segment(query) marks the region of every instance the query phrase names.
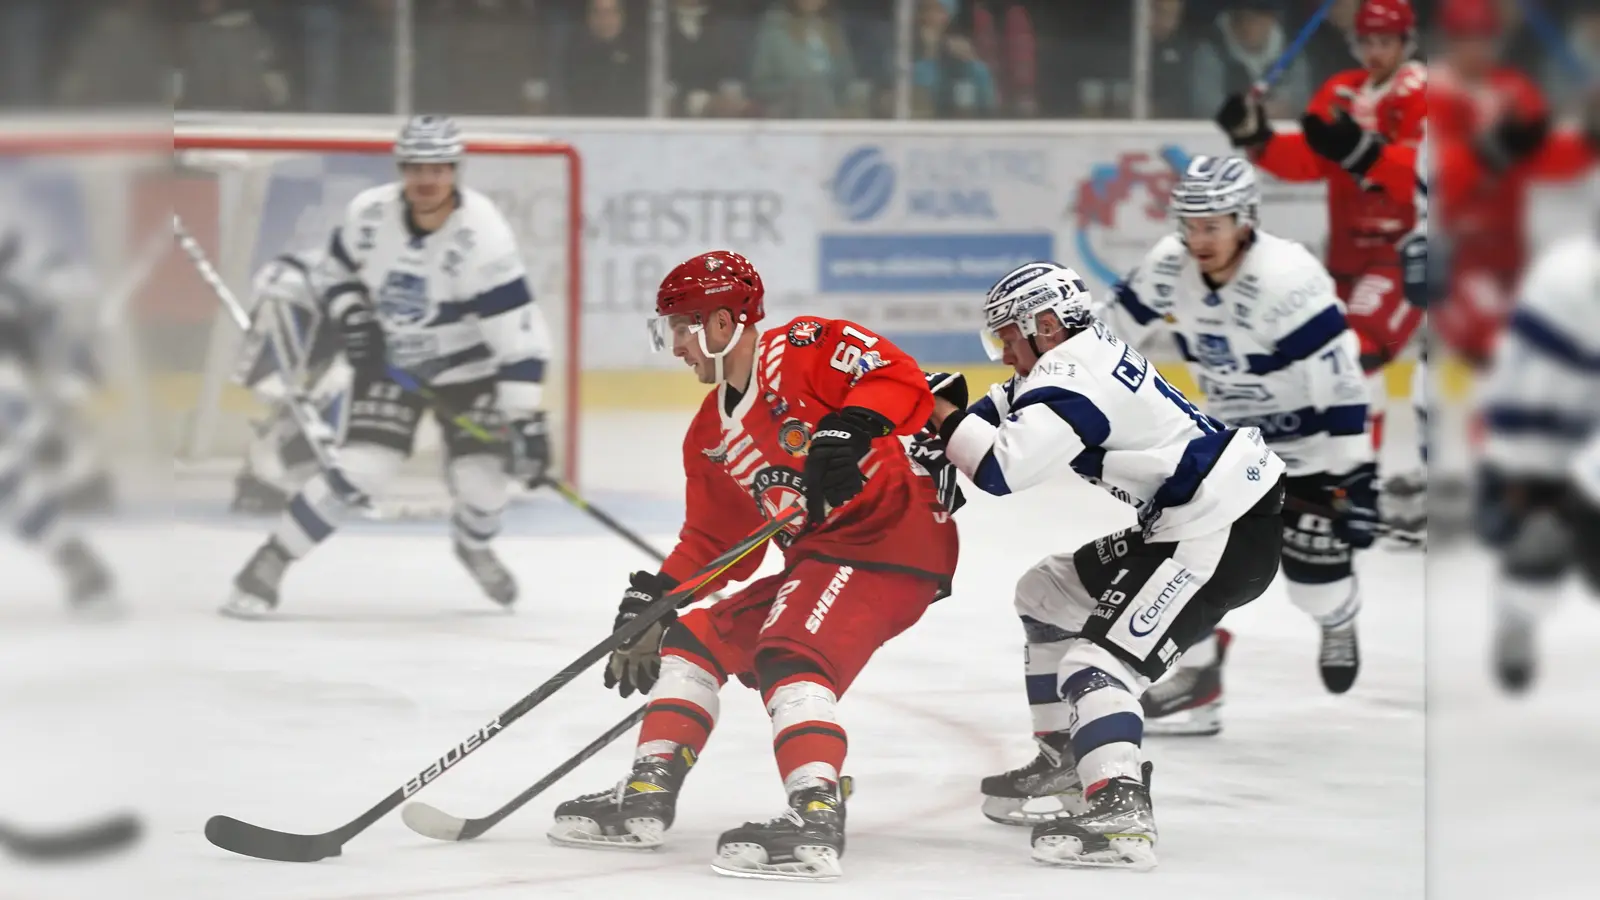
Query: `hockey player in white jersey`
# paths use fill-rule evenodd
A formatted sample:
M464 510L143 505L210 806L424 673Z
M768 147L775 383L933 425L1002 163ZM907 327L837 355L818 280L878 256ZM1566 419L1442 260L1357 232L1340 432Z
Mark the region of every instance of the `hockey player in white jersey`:
M1373 544L1378 520L1375 453L1366 432L1368 392L1358 360L1359 341L1347 325L1334 283L1320 261L1303 246L1260 229L1259 189L1254 168L1243 158L1197 156L1190 163L1172 193L1170 207L1179 231L1157 243L1127 280L1116 287L1108 315L1117 331L1138 346L1151 330L1169 334L1194 373L1210 414L1234 426L1256 426L1288 467L1283 563L1290 599L1321 626L1320 675L1328 692L1343 693L1352 686L1360 669L1356 622L1362 599L1352 564L1353 551ZM1196 691L1194 687L1217 677L1218 655L1203 645L1187 658L1173 678L1147 695L1146 711L1154 717L1183 711L1203 734L1218 729L1216 690Z
M112 578L108 568L63 512L71 482L68 465L72 457L76 413L64 384L81 376L79 335L69 321L89 299L80 269L20 224L0 219L0 525L23 543L39 549L61 574L73 609L97 612L112 609Z
M321 469L311 443L289 406L300 395L320 416L327 433L313 438L330 439L346 404L351 372L339 356L337 330L324 313L318 275L327 269L327 252L318 249L280 255L263 266L254 279L252 326L242 348L233 380L252 391L268 410L256 423L244 464L236 479L232 510L249 513L282 513L292 496Z
M1495 615L1493 662L1498 681L1508 692L1526 691L1537 673L1536 633L1538 624L1558 603L1568 575L1576 566L1592 589L1600 591L1600 402L1600 240L1592 233L1563 239L1537 259L1525 277L1515 307L1498 344L1481 396L1486 434L1479 474L1476 522L1480 534L1498 554L1498 565L1491 591Z
M1035 860L1062 865L1150 867L1157 835L1141 749L1144 717L1138 696L1230 610L1256 599L1274 579L1279 564L1285 464L1266 445L1258 428L1231 428L1200 412L1135 350L1090 313L1088 289L1075 271L1050 263L1033 263L1007 274L985 297L985 328L1017 375L965 410L965 385L959 378L936 392L934 416L949 459L978 487L997 496L1024 490L1070 470L1136 509L1138 525L1042 560L1021 576L1014 599L1025 630L1030 693L1035 709L1068 738L1059 749L1084 786L1078 811L1036 824L1031 838Z
M527 283L525 268L511 227L489 198L457 181L466 146L456 125L447 117L419 116L405 124L394 147L401 180L363 191L352 202L330 241L325 309L340 334L343 353L353 372L351 399L334 468L313 478L292 500L274 532L238 575L224 614L256 618L276 608L285 570L333 533L340 523L382 490L412 450L417 427L430 406L444 433L446 479L453 498L451 525L455 554L493 601L508 607L518 598L515 579L489 548L508 498L509 477L533 486L542 480L550 452L541 400L549 337ZM394 376L397 369L432 390L434 401L403 389ZM503 440L484 440L450 420L460 415Z

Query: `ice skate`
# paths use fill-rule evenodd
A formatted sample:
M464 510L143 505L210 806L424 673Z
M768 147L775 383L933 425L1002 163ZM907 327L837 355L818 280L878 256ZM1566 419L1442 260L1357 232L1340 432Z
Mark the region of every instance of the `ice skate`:
M1521 694L1529 688L1536 674L1534 620L1527 616L1502 611L1497 617L1493 640L1493 663L1497 682L1504 691L1511 694Z
M636 762L630 776L612 789L583 795L557 806L554 823L546 834L552 843L563 846L615 850L654 850L663 845L666 832L673 823L677 798L684 780L695 761L694 753L687 747L679 747L670 760L649 759Z
M1151 765L1144 763L1144 782L1129 778L1118 778L1096 785L1087 796L1088 809L1082 814L1058 819L1035 826L1032 836L1033 859L1052 865L1088 867L1111 867L1144 870L1156 866L1154 848L1157 837L1148 783Z
M1354 616L1345 623L1337 626L1323 626L1319 663L1321 678L1327 690L1335 695L1345 693L1352 687L1358 675L1360 663L1359 648L1356 626L1356 620Z
M488 547L475 548L466 546L458 541L453 547L456 556L491 600L504 607L512 607L518 598L518 588L515 578Z
M270 614L277 607L282 580L292 559L273 539L269 539L251 558L235 578L233 593L219 611L225 616L244 619L258 619Z
M1146 719L1145 736L1208 736L1218 734L1222 728L1220 710L1223 704L1222 668L1232 637L1230 632L1219 628L1216 632L1216 660L1208 665L1174 669L1168 677L1152 685L1139 699Z
M1033 760L1023 766L982 779L980 789L984 797L982 811L985 817L1000 824L1028 826L1082 811L1082 785L1077 772L1069 734L1063 731L1034 736L1040 751Z
M69 603L74 610L92 615L115 613L118 609L113 594L113 584L109 571L99 556L80 540L71 538L57 549L54 556L67 581Z
M247 469L239 473L235 480L235 490L230 508L232 512L254 515L278 514L288 508L290 494L262 479Z
M802 789L790 795L788 812L764 823L748 823L723 833L719 840L717 856L712 865L713 871L726 876L775 880L832 881L843 875L840 861L845 849L845 800L851 791L851 780L846 776L840 785Z

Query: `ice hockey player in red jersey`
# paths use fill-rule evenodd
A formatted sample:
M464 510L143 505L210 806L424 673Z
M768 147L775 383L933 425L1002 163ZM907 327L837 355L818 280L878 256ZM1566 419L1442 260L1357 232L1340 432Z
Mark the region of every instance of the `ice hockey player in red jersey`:
M677 545L658 572L633 572L613 627L624 624L762 522L767 515L803 502L806 519L775 538L785 555L783 572L757 580L730 597L664 621L612 655L604 681L626 697L636 690L650 695L630 774L616 787L560 804L548 836L559 845L613 849L655 849L672 823L678 794L717 720L720 688L730 676L760 691L772 721L773 750L790 805L786 814L765 823L749 823L722 834L712 866L719 873L745 877L825 880L838 877L844 845L846 736L836 704L878 647L914 624L947 587L957 559L957 532L933 480L908 458L897 436L916 434L929 421L934 399L915 361L888 341L851 322L803 316L772 332L755 330L764 315L762 279L745 257L715 250L681 263L661 283L651 332L712 389L690 425L682 447L686 478L686 518ZM761 561L754 555L703 590L750 577Z
M1366 0L1356 13L1354 50L1362 65L1330 77L1310 102L1299 133L1274 133L1258 99L1242 93L1229 97L1216 119L1236 147L1247 149L1258 167L1285 181L1326 181L1329 187L1327 268L1334 278L1350 327L1360 338L1362 367L1374 381L1374 396L1382 396L1381 369L1406 346L1424 316L1421 310L1405 302L1398 243L1410 232L1416 216L1411 191L1387 192L1377 180L1388 172L1412 179L1417 150L1428 114L1427 69L1411 57L1416 45L1416 17L1409 0ZM1383 404L1372 405L1374 442L1381 441Z

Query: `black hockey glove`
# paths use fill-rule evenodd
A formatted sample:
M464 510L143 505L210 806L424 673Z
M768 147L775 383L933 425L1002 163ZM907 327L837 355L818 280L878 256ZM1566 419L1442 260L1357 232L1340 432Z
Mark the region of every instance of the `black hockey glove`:
M1243 93L1236 93L1229 96L1215 115L1214 120L1228 137L1233 147L1244 149L1259 149L1269 142L1274 135L1264 108L1258 99Z
M1376 538L1380 521L1378 506L1377 465L1369 463L1361 466L1342 476L1329 476L1327 487L1330 497L1330 506L1335 514L1332 525L1335 536L1352 547L1358 549L1371 547Z
M1496 173L1502 172L1537 152L1547 140L1551 126L1549 117L1541 116L1531 120L1522 119L1513 114L1505 117L1490 131L1477 140L1474 146L1475 153L1481 163Z
M951 403L961 410L965 410L968 406L969 392L963 373L923 372L930 391L936 396Z
M617 688L621 697L626 698L637 690L642 695L648 694L659 677L661 644L666 631L676 620L676 612L671 612L647 628L637 637L613 651L605 669L604 684L607 689ZM638 617L642 612L676 587L676 581L664 575L643 571L636 571L630 575L630 586L624 593L613 627L614 631L621 629Z
M1308 113L1301 118L1302 131L1308 145L1316 154L1335 163L1355 177L1363 178L1381 155L1385 142L1378 134L1364 129L1342 108L1336 108L1331 122L1314 113Z
M893 432L893 424L877 412L861 407L847 407L820 418L812 437L804 469L803 479L808 527L815 528L821 525L830 509L842 506L862 490L865 480L858 463L870 451L873 440Z
M387 363L385 335L364 289L357 285L343 285L330 290L328 300L330 313L336 324L346 360L355 372L367 378L381 377L386 373Z
M1399 253L1403 277L1404 294L1406 301L1420 309L1426 309L1430 298L1432 273L1429 267L1428 237L1422 234L1414 234L1401 240L1397 246Z
M918 433L913 439L908 450L909 459L928 472L934 482L939 503L951 514L957 512L966 502L958 482L956 466L946 457L944 442L935 430L929 427Z
M550 450L545 413L540 410L509 421L509 452L507 462L507 471L513 478L530 488L536 488L541 484L548 468Z

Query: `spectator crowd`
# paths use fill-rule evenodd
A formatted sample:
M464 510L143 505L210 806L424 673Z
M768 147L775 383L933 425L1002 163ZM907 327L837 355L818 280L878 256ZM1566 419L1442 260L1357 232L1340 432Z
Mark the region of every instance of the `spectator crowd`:
M392 112L397 73L410 70L413 107L465 114L643 116L657 109L676 117L864 118L895 116L897 67L903 57L893 0L661 0L497 0L191 0L8 0L0 5L0 102L11 108L175 105L180 109L368 113ZM909 115L914 118L1121 118L1134 114L1133 0L912 0ZM1320 0L1150 0L1150 117L1209 118L1225 97L1258 79L1294 37ZM1353 65L1350 27L1360 0L1339 0L1272 94L1276 114L1295 115L1326 76ZM1518 0L1502 0L1508 25L1505 53L1559 97L1569 89L1519 15ZM1565 18L1575 55L1600 64L1600 3L1546 0L1545 6ZM410 34L409 66L397 65L397 36ZM1415 0L1425 25L1437 2ZM395 17L409 6L412 28L400 29Z

